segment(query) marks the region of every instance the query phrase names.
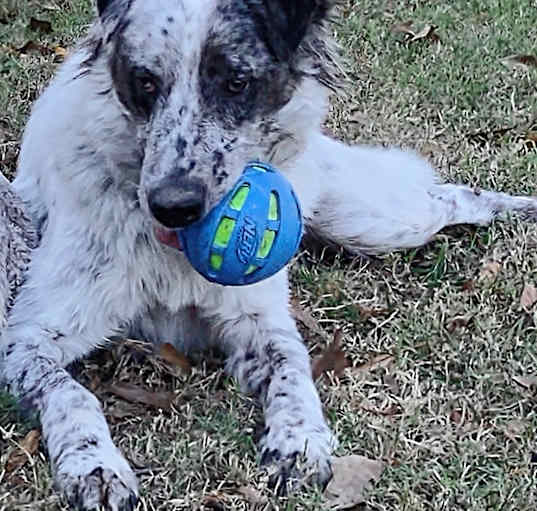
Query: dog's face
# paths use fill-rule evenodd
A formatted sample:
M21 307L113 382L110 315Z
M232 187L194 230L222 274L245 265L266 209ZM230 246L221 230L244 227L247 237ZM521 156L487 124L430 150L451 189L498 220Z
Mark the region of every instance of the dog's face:
M311 58L300 55L300 46L323 20L329 8L327 0L99 0L98 5L114 88L117 96L128 116L136 125L140 144L144 156L140 181L142 203L156 219L162 241L167 242L161 228L181 228L203 217L233 185L247 163L254 159L270 160L278 144L299 137L289 126L297 123L282 121L281 117L315 65ZM296 107L293 115L308 117L308 113Z

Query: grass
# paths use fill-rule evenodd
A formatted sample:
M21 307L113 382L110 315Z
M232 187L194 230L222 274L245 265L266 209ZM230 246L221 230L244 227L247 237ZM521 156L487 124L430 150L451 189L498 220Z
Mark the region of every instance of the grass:
M536 389L516 383L537 374L537 309L525 310L519 303L525 284L537 284L537 227L515 221L484 228L462 226L441 232L427 247L364 261L304 252L293 269L293 293L320 327L320 331L304 331L313 354L329 344L336 329L343 328L343 345L355 369L381 352L393 355L393 364L364 373L351 368L340 378L326 374L318 384L327 415L340 440L339 454L359 454L386 461L387 468L362 510L531 510L537 507ZM500 60L511 54L535 54L535 8L533 0L456 0L445 2L361 0L347 3L337 30L346 52L352 86L348 99L334 101L327 127L348 142L401 145L421 152L435 164L443 178L511 192L536 194L537 150L522 143L526 132L536 130L537 70L506 68ZM211 363L198 364L190 377L175 377L120 346L114 352L98 354L85 364L80 377L102 399L114 438L140 475L142 499L139 510L234 509L322 510L319 494L303 492L283 501L272 498L256 506L236 492L243 486L258 488L263 495L264 479L257 469L254 442L261 419L259 408ZM31 104L58 63L53 53L21 55L17 50L30 40L49 48L69 46L86 27L90 10L88 0L11 2L0 5L0 170L12 174L22 128ZM6 460L30 426L15 419L10 400L0 399L0 510L67 510L53 491L45 453L41 449L23 469L11 474L1 472ZM107 392L109 382L131 381L178 393L173 411L157 411L124 402ZM430 23L438 26L439 43L422 40L408 45L389 27L411 19L418 29ZM52 21L52 33L40 33L28 29L30 17ZM491 261L499 263L491 279L479 276Z

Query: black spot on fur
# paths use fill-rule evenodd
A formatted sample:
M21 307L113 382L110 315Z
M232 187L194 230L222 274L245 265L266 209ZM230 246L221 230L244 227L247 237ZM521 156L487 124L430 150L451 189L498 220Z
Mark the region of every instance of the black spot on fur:
M115 181L113 177L111 176L107 176L109 177L106 177L101 186L101 192L104 193L105 193L114 185Z
M183 158L185 155L185 151L187 146L187 142L186 141L183 137L179 136L177 140L176 145L177 154L179 158Z
M220 151L215 151L213 154L213 165L212 172L215 177L218 173L218 169L219 170L223 163L224 157L223 153Z

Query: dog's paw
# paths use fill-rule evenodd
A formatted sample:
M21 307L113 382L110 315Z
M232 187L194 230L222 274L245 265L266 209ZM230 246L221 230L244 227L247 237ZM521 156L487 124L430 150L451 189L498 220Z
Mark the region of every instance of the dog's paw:
M55 478L56 484L71 506L81 511L99 510L103 509L107 511L131 511L135 509L138 498L138 487L136 477L124 459L118 452L118 456L109 457L106 461L87 456L75 457L71 456L61 464Z
M336 445L336 440L326 425L309 426L305 424L278 428L274 426L265 430L259 442L261 453L261 465L267 468L269 475L269 485L280 495L284 495L289 491L300 487L306 484L314 484L324 489L332 477L332 470L330 460L331 454Z

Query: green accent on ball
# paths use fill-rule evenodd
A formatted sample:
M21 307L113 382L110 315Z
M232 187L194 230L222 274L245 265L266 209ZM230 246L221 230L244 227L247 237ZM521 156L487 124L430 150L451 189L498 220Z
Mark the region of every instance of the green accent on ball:
M246 201L249 191L249 185L242 185L236 192L230 202L230 207L238 211L240 211Z
M266 172L266 169L260 166L255 165L251 165L253 166L250 168L252 168L259 171L264 172Z
M236 223L236 221L227 217L223 217L220 223L215 234L213 245L221 247L227 247Z
M214 270L219 270L222 266L223 262L223 258L221 254L212 253L210 258L210 262L211 266Z
M255 265L250 265L246 271L245 274L248 275L254 272L258 267Z
M272 221L278 220L278 200L276 194L272 192L270 195L269 210L268 219Z
M266 258L269 254L275 240L276 232L269 230L265 230L262 241L257 253L257 257Z

